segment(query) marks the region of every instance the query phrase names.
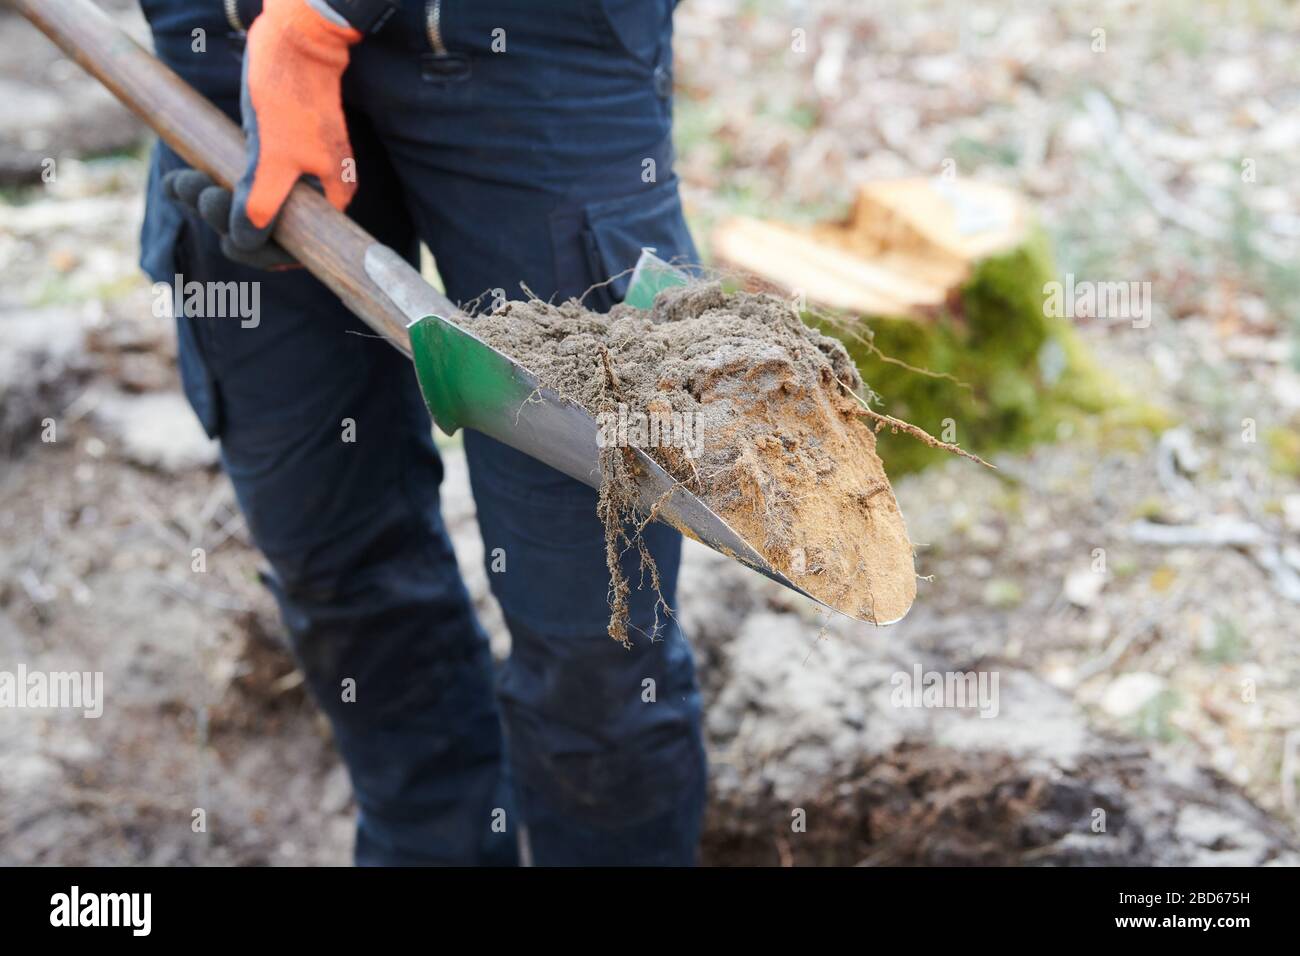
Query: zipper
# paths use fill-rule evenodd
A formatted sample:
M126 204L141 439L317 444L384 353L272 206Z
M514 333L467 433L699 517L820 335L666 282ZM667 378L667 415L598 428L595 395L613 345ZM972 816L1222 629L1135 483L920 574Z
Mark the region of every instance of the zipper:
M241 21L238 8L239 0L223 0L223 6L226 19L230 27L235 31L242 34L247 32L247 28Z
M422 77L427 81L441 85L458 84L467 81L471 74L471 59L466 53L449 51L444 40L443 25L444 0L425 0L425 35L431 51L421 54Z
M443 57L448 53L443 41L441 29L442 0L426 0L425 11L425 27L428 40L436 56Z

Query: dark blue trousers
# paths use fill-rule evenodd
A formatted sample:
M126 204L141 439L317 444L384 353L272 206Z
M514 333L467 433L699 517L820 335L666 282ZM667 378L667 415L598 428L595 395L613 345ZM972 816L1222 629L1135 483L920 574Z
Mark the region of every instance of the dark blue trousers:
M706 786L699 699L689 647L675 622L661 619L654 641L655 594L637 591L631 606L636 645L628 651L607 637L607 575L594 491L478 433L464 435L490 579L512 634L512 657L496 675L438 511L442 466L409 361L369 331L309 273L257 273L222 258L214 235L162 198L158 178L182 161L162 145L155 153L143 238L143 265L156 281L260 282L260 322L186 314L177 320L184 389L207 431L221 440L222 457L255 540L273 569L269 579L304 673L331 722L359 803L358 863L513 863L521 835L538 864L688 864L694 859ZM506 296L573 297L631 266L644 245L667 257L694 258L671 165L671 0L439 0L435 45L426 0L410 0L382 30L355 48L343 90L360 189L348 214L385 243L414 260L421 240L432 250L450 298L465 301L500 288ZM237 118L242 40L227 24L222 0L142 0L161 59L233 117ZM673 601L680 556L679 536L658 524L647 532L668 601ZM627 289L625 277L588 295L588 304L606 309ZM624 569L634 583L642 579L638 559L629 554Z

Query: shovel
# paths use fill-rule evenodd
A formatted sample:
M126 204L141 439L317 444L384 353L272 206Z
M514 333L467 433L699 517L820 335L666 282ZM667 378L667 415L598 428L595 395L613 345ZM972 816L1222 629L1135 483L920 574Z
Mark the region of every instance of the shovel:
M379 243L309 186L298 184L283 208L273 238L334 292L367 325L413 359L425 401L436 424L449 435L461 428L472 428L517 449L594 488L600 484L598 424L589 411L541 386L530 371L467 331L472 322L393 250ZM11 4L143 120L188 163L229 188L241 177L246 159L242 131L217 108L125 34L90 0L10 0ZM640 508L687 535L826 607L851 617L856 615L818 600L769 564L760 553L698 498L679 485L645 453L633 448ZM648 307L659 289L684 279L656 257L643 253L626 298L631 304Z

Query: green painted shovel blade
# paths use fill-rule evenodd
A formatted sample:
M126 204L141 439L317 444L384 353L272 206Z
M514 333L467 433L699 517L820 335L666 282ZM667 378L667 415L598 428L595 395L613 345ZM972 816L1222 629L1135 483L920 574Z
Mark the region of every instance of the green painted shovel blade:
M688 280L686 274L658 257L650 249L643 249L634 269L631 281L624 299L625 303L641 309L649 309L660 291L667 288L685 284Z

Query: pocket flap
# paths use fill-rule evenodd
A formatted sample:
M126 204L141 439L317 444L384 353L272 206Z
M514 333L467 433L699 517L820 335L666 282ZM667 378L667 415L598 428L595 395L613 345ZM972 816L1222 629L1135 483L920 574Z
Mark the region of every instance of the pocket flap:
M696 262L696 251L685 221L677 186L677 178L673 177L649 189L627 196L591 204L585 208L591 271L600 279L612 279L605 288L609 296L609 305L624 299L631 282L632 273L643 249L650 249L660 258L669 262Z

